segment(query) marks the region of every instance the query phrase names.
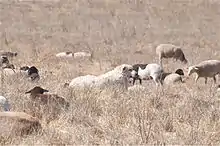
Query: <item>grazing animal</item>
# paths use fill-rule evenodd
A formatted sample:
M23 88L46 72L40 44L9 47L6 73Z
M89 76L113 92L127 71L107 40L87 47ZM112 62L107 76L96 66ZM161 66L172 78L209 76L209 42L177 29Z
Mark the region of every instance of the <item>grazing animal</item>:
M66 52L61 52L57 54L56 53L56 57L63 58L76 58L74 59L79 58L91 57L91 53L85 52L77 52L73 53L73 52L68 51Z
M9 61L7 57L5 56L0 56L0 66L3 67L1 66L9 64Z
M138 74L139 66L141 69L145 69L148 64L134 64L133 67L133 69L131 73L133 81L133 85L134 85L136 80L138 79L140 84L142 84L142 80L139 76Z
M38 81L40 78L39 74L39 70L34 66L28 67L30 66L22 66L24 67L20 67L20 71L25 72L27 74L27 78L28 76L31 80L32 81Z
M36 132L42 129L41 123L40 123L39 119L28 114L23 112L13 112L7 111L9 112L0 112L0 137L2 138L6 138L16 136L22 136L31 134L34 132Z
M220 73L220 61L218 60L205 60L207 61L203 61L196 65L195 65L188 67L188 71L187 75L189 76L194 73L196 73L195 83L196 81L197 83L197 81L200 77L204 77L205 79L205 84L207 84L207 80L208 76L210 78L212 77L214 81L215 84L216 82L216 78L215 76Z
M0 52L0 56L13 57L15 57L19 54L16 52Z
M42 94L45 92L49 92L48 90L44 89L39 86L37 86L32 89L24 93L26 94L30 93L30 98L35 101L39 101L42 104L49 104L47 103L51 104L60 105L66 108L70 107L69 106L69 102L67 101L66 100L66 99L55 94Z
M183 77L184 75L184 73L182 69L178 69L174 72L176 73L165 73L162 75L162 79L164 84L171 84L180 82L183 83L182 75Z
M159 64L162 65L162 59L165 58L174 58L176 61L179 60L185 64L188 62L181 48L181 47L173 45L174 44L161 44L157 46L156 49L156 54L158 55L159 59Z
M139 65L138 70L138 71L136 75L134 76L139 76L137 77L141 80L146 80L152 78L157 86L160 84L161 85L162 85L161 78L164 71L163 70L162 66L158 64L154 63L150 63L152 64L147 64L145 68L143 70Z
M29 76L33 74L34 73L38 74L39 73L38 69L34 66L31 66L28 70L28 74Z
M75 52L73 55L74 58L78 58L91 57L91 53L83 52Z
M10 105L8 99L3 96L0 96L0 107L1 105L5 112L6 111L10 111Z
M55 55L56 57L63 58L73 58L73 56L74 56L72 52L68 51L66 52L61 52Z

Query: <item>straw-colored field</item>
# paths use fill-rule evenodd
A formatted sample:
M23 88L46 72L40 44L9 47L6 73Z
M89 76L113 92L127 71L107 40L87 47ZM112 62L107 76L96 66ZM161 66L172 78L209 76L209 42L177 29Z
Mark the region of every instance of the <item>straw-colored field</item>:
M220 111L219 98L212 80L208 80L208 84L204 85L204 79L200 79L196 85L192 74L185 84L171 87L166 87L162 90L156 90L153 81L145 81L144 85L148 89L144 92L113 92L109 89L102 91L74 91L63 87L64 83L69 82L75 77L81 75L92 74L97 75L105 72L120 64L151 63L158 61L155 51L156 46L162 43L170 43L182 46L190 65L209 59L220 59L220 2L216 0L22 0L18 1L8 0L0 0L0 49L18 52L18 56L12 61L17 68L26 65L35 65L40 71L41 79L39 83L33 83L14 77L4 77L1 94L9 98L13 111L33 111L34 108L27 105L30 100L25 92L37 85L39 85L53 93L67 98L71 104L70 110L61 114L53 121L48 124L44 123L44 118L50 116L48 112L43 113L42 125L44 130L38 133L24 137L16 137L0 138L0 143L9 145L16 144L24 145L41 144L47 145L52 144L59 145L63 144L78 145L93 145L100 144L104 145L145 144L220 144ZM55 54L64 51L84 51L93 51L93 60L62 60L55 58ZM178 68L186 68L179 62L174 62L170 59L164 61L165 71L173 71Z

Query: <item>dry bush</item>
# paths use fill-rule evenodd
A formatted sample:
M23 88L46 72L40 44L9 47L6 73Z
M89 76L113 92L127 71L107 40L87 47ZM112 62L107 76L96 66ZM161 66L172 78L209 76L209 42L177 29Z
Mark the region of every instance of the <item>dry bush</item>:
M220 119L219 98L210 79L206 86L202 78L195 86L193 76L182 85L166 87L162 89L155 89L154 83L150 81L144 81L145 91L136 91L126 92L121 90L105 89L101 90L87 89L82 91L64 88L64 83L69 82L76 76L90 74L98 75L107 71L120 64L125 63L127 64L158 62L155 50L157 45L163 43L171 43L182 46L190 65L208 59L219 59L220 36L219 21L219 14L220 2L213 0L188 0L184 1L160 0L137 0L131 1L127 0L117 1L84 0L40 1L10 1L2 0L0 4L0 44L1 49L18 52L18 56L12 62L18 67L25 65L34 65L39 69L41 77L40 81L33 83L15 76L11 77L4 77L1 83L1 94L9 98L13 111L26 111L40 117L44 130L40 133L18 138L12 137L5 139L0 139L0 144L41 145L61 145L68 144L72 145L105 144L121 145L128 144L167 144L171 145L178 144L199 144L220 145L219 135ZM37 85L41 86L53 93L67 98L71 105L69 111L60 110L58 115L56 110L40 106L36 106L30 101L29 96L23 93ZM63 51L91 51L93 55L91 60L58 59L55 54ZM173 71L178 68L186 67L180 63L165 59L164 66L166 71Z

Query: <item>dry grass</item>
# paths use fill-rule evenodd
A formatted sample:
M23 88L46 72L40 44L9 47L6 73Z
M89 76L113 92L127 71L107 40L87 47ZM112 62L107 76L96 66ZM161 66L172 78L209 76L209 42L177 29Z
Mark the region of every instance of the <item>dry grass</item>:
M39 133L25 137L15 138L11 137L10 140L0 140L1 144L18 144L22 145L43 144L53 144L57 145L66 144L76 145L97 144L187 144L220 144L220 119L219 98L210 79L206 86L201 78L195 87L192 78L184 84L176 87L166 87L161 90L151 89L155 84L150 81L145 83L147 90L143 92L129 92L113 91L109 89L98 91L89 90L85 91L72 91L63 87L64 83L68 82L76 76L88 74L100 74L122 63L132 64L137 62L142 63L156 62L155 47L161 43L171 43L182 46L188 60L192 64L208 59L220 59L220 24L219 20L220 14L220 3L216 0L133 0L55 0L26 0L22 1L0 0L0 19L1 49L19 52L17 59L12 61L18 67L25 65L34 65L39 68L42 76L39 83L31 83L15 77L10 78L4 77L4 83L1 89L2 94L9 98L13 111L29 111L30 109L28 96L23 93L38 84L53 93L66 97L71 102L70 111L64 111L53 121L48 124L43 120L50 116L50 112L42 111L38 113L43 117L42 121L44 130ZM83 51L91 51L95 54L91 60L60 60L55 58L55 54L62 51ZM165 66L166 72L184 66L178 62L167 60ZM5 36L8 42L6 46Z

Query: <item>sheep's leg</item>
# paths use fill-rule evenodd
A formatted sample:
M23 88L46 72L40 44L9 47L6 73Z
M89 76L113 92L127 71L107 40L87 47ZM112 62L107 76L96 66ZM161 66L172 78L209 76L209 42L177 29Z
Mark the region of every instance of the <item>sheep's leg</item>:
M140 85L142 85L142 79L139 78Z
M196 84L199 78L199 75L196 75L196 76L195 80Z
M133 86L135 83L136 78L133 78Z
M214 75L213 79L215 84L216 84L216 77Z
M207 84L207 77L205 77L205 84Z

